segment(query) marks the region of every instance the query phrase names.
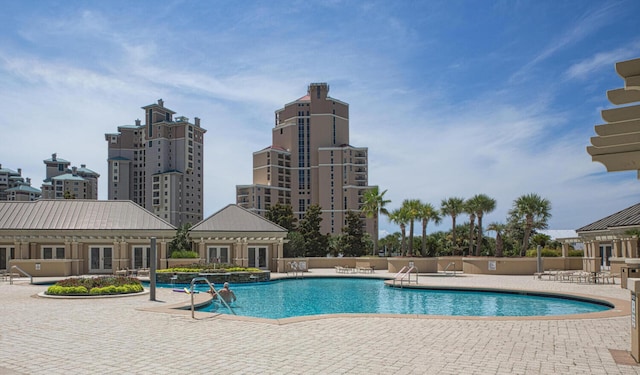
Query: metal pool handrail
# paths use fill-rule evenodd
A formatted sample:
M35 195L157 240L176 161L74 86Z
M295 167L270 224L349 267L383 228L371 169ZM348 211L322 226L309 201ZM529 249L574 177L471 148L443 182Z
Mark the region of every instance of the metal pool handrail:
M30 278L30 283L33 284L33 276L29 274L16 265L13 265L10 270L9 275L10 285L13 285L13 272L12 272L14 269L21 273Z
M413 265L409 265L411 266L404 266L395 276L393 282L394 287L396 282L396 281L400 281L401 288L406 277L407 279L408 277L408 282L410 285L411 281L411 272L414 271L416 272L416 279L415 281L417 285L418 281L418 269Z
M196 277L192 279L190 284L191 306L192 318L196 319L195 318L195 314L194 293L194 286L196 281L205 281L209 286L211 290L219 296L219 299L228 309L233 315L236 315L235 311L231 308L225 300L220 296L218 294L216 290L206 277Z

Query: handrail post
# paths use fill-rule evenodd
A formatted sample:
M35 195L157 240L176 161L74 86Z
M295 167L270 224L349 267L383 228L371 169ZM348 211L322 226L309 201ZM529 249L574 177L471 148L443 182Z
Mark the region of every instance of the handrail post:
M33 284L33 276L26 272L16 265L12 265L14 266L11 266L9 274L10 285L13 285L13 272L10 272L15 269L17 270L24 275L30 278L30 283Z
M206 277L205 277L199 276L201 277L197 277L193 278L190 284L191 306L192 318L195 319L195 315L194 292L194 286L196 281L205 281L208 285L211 290L218 295L218 294L214 287L213 286ZM232 309L224 299L224 298L220 297L219 300L223 301L222 302L233 315L236 315L235 311Z

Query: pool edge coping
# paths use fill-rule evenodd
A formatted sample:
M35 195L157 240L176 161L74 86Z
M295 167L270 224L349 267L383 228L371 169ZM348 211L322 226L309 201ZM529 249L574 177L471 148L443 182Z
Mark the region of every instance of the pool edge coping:
M420 284L414 284L409 288L418 289L429 289L496 292L519 294L545 295L553 297L573 297L587 301L596 301L605 302L613 306L610 310L589 313L543 316L459 316L416 314L392 314L350 313L328 314L272 319L204 312L195 310L194 315L195 320L209 320L214 318L219 319L278 325L282 325L324 319L347 318L370 318L419 319L501 321L546 320L577 320L615 318L619 317L630 316L631 312L631 302L616 298L571 292L553 292L536 290L481 287L449 286L436 286ZM157 312L178 315L191 315L191 300L165 306L142 308L137 309L142 311ZM195 307L203 306L211 302L212 298L206 293L194 294L194 300ZM386 284L392 279L383 276L375 277L365 277L372 278L384 279ZM273 280L290 279L295 279L295 276L284 276ZM330 278L335 276L314 275L313 278L322 277Z

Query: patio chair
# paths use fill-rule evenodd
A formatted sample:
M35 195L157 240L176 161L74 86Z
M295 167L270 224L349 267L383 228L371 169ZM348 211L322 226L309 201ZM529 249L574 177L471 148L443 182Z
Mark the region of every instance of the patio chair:
M373 273L373 268L371 267L369 262L356 262L356 268L357 272L362 273Z

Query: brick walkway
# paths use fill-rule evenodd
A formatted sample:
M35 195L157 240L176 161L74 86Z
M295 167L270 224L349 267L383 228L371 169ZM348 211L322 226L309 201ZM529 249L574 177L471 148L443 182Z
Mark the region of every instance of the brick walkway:
M630 351L630 316L592 319L518 319L496 320L488 318L461 319L453 318L335 317L323 319L304 319L285 324L256 322L250 319L235 320L198 313L195 320L188 314L168 314L144 310L185 301L187 295L158 288L157 302L149 301L149 295L122 298L67 300L34 297L46 286L0 283L0 374L248 374L623 374L640 374L640 366L619 364L613 357ZM534 279L530 276L487 276L468 275L456 277L420 277L422 284L495 287L577 293L629 300L629 292L616 285L586 285ZM311 275L336 274L331 270L312 270Z

